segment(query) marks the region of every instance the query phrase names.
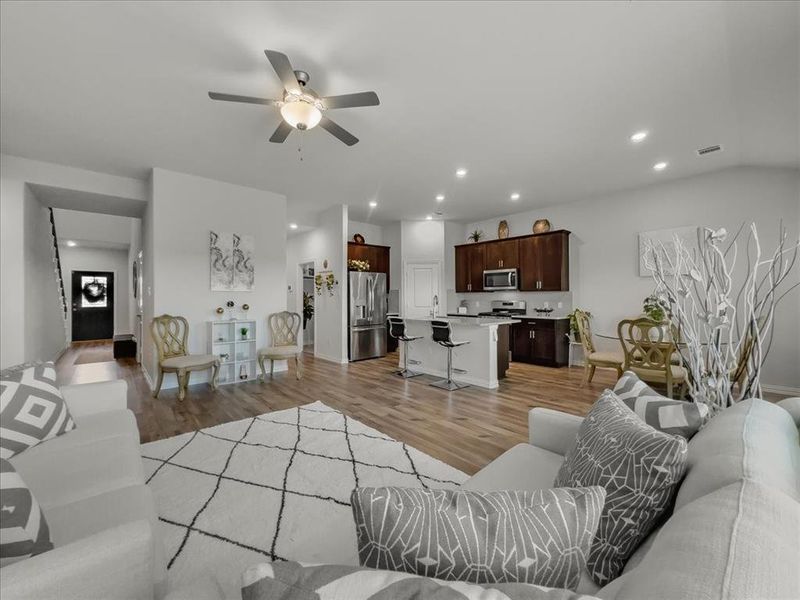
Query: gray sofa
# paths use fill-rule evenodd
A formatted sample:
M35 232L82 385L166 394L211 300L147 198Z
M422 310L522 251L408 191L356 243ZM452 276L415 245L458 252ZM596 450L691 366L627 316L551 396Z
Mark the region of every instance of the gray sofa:
M74 430L22 452L10 460L37 500L46 516L55 549L4 567L0 579L0 597L4 600L23 599L151 599L165 591L166 568L153 497L145 483L136 419L127 406L127 384L122 380L61 387L62 394L77 425Z
M618 579L599 589L587 576L583 577L578 591L606 600L793 599L800 598L800 453L797 420L800 415L800 399L786 400L781 406L753 398L723 411L689 441L689 468L676 496L674 510L667 520L641 544ZM481 490L550 488L583 419L553 410L536 408L529 415L529 444L518 444L496 459L463 485L465 489Z

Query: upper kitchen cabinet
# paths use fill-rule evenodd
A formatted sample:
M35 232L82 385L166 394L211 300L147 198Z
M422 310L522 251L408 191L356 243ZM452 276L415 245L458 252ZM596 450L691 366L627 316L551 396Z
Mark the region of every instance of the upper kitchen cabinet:
M519 268L519 239L507 239L505 240L487 242L483 244L485 248L485 260L484 269L489 270Z
M369 271L383 273L387 275L386 280L388 290L389 288L390 252L390 247L370 244L359 244L352 242L348 242L348 260L360 260L368 262L370 266Z
M569 291L569 231L560 230L541 234L523 237L519 239L519 278L521 291Z
M483 273L486 255L485 248L486 244L469 244L455 247L455 264L456 292L475 292L483 290Z

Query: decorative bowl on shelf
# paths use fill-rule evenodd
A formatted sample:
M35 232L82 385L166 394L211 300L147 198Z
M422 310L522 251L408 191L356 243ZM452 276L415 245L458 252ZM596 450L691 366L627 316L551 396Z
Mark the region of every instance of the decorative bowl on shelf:
M538 314L544 315L548 315L554 311L554 309L550 307L545 307L547 308L534 308L535 312Z

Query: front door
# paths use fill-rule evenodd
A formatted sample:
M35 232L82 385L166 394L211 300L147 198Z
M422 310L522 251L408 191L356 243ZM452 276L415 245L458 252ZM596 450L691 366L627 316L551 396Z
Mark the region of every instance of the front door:
M434 316L434 310L437 316L442 314L444 301L440 295L440 264L436 262L414 262L405 264L405 287L403 291L404 303L404 316L408 318L425 318Z
M72 341L97 340L113 338L114 328L114 274L110 272L86 271L72 271Z

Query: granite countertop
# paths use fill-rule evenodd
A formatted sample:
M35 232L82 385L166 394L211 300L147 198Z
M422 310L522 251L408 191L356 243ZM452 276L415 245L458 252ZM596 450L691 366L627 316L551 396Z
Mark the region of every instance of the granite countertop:
M531 320L535 319L546 320L557 320L568 319L568 316L560 315L555 315L551 313L550 315L538 315L534 314L514 315L513 320ZM506 317L498 317L482 316L471 314L464 314L448 313L446 317L460 318L483 319L494 319L492 320L506 319Z
M471 326L484 327L515 324L522 322L518 319L502 317L489 317L473 315L460 315L448 314L437 317L427 317L405 318L405 320L412 321L430 322L435 320L439 320Z

